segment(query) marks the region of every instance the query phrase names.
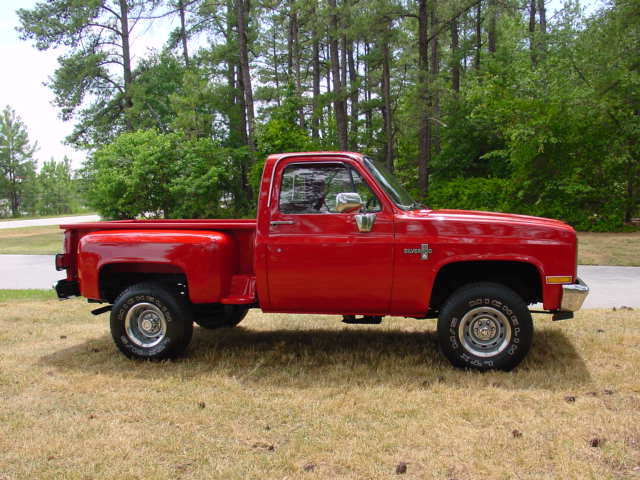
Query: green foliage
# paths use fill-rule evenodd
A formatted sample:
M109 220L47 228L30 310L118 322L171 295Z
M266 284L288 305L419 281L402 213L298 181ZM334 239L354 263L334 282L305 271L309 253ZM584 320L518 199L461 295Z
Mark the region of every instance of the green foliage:
M88 181L90 185L88 197L91 206L107 218L121 218L146 217L159 218L228 216L238 212L238 197L233 175L237 152L221 147L207 138L191 139L180 133L161 134L156 130L144 130L120 135L114 142L96 151L91 160Z
M440 182L430 190L428 206L435 209L446 208L473 210L498 211L506 212L511 209L512 188L510 180L498 178L459 178L447 181Z
M300 126L297 122L297 114L299 106L299 100L292 95L292 89L289 89L288 94L280 107L275 108L270 112L269 119L259 127L257 134L257 140L259 155L259 160L254 164L250 176L251 184L256 192L259 187L264 161L268 155L275 153L300 152L317 150L318 146L311 138L308 131Z
M76 183L73 179L73 174L70 161L66 156L60 163L53 159L45 161L37 176L37 198L36 205L37 213L41 215L52 215L72 213L78 210L80 206L76 187Z
M640 211L640 13L637 0L614 0L587 18L575 0L569 0L559 12L547 12L544 29L540 9L531 33L528 12L497 2L474 4L380 0L365 2L337 1L338 32L327 34L331 11L327 3L296 0L260 4L235 0L221 4L199 0L186 2L124 1L116 4L103 1L50 0L19 11L22 37L33 40L38 49L68 46L50 83L63 118L77 120L72 142L94 151L75 189L87 190L93 206L110 217L151 216L245 216L253 210L264 159L271 153L338 149L335 100L346 100L349 119L349 147L391 163L397 175L417 199L427 190L426 203L438 207L497 210L561 218L579 229L600 230L620 229ZM210 42L195 52L173 54L183 30L171 34L164 52L148 54L129 72L123 43L121 7L136 21L147 22L147 13L167 6L166 15L176 15L181 5L186 7L185 36L207 34ZM248 51L257 121L249 122L249 100L241 73L238 7L246 8ZM47 164L39 181L26 181L21 195L24 209L33 209L44 190L54 192L58 170ZM339 76L330 75L332 34L338 37ZM427 52L420 50L420 5L426 6ZM429 191L418 173L420 164L428 171ZM342 82L341 93L336 93L335 78ZM454 24L459 46L453 48Z
M0 216L5 215L17 216L24 212L33 211L34 204L33 178L35 174L36 162L33 156L37 148L37 143L32 144L29 140L26 127L20 118L11 107L7 105L0 115L0 203Z

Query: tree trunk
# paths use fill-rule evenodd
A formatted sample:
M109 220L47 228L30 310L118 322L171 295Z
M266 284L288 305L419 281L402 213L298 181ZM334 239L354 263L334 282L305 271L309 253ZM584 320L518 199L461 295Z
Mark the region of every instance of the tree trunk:
M232 94L232 100L234 107L234 111L229 117L229 127L232 134L239 138L242 145L248 145L246 126L246 115L244 97L244 90L242 86L237 63L237 58L230 57L227 61L227 71L226 73L228 85ZM227 10L225 35L228 43L233 42L235 25L236 26L233 0L226 0L226 8Z
M436 81L439 74L439 61L440 61L438 36L434 36L431 42L430 71L430 80L432 84ZM430 111L433 118L438 119L440 114L439 93L437 85L430 94ZM431 127L433 150L436 154L440 152L440 128L438 123L432 120L430 123ZM438 28L437 7L437 0L432 0L431 5L431 26L433 32Z
M314 22L312 33L313 38L312 47L312 61L313 77L312 81L313 97L313 111L311 123L312 138L316 140L320 139L319 130L319 125L322 114L320 106L320 83L321 75L320 52L320 48L317 29ZM312 18L315 18L315 5L312 11Z
M278 67L279 63L277 55L276 31L274 27L272 38L272 59L274 67L274 76L276 95L276 103L279 108L281 106L280 91L280 87L279 72Z
M424 198L428 194L429 178L429 167L431 155L430 146L429 111L428 112L429 74L428 51L428 13L426 0L419 0L418 23L418 79L419 85L418 89L420 106L419 113L419 145L418 168L418 180L420 195Z
M537 65L536 40L535 37L536 13L536 0L530 0L529 17L529 38L531 59L534 66Z
M482 12L481 7L481 2L478 2L476 10L475 27L475 69L479 70L481 62L481 55L482 35L482 31L481 26L482 20L481 16Z
M293 34L294 26L293 13L294 9L293 4L293 0L287 0L287 8L289 19L288 29L287 36L287 69L288 83L292 81L293 75Z
M491 54L495 54L496 50L496 35L497 13L497 5L495 0L489 0L488 5L489 22L488 31L488 49Z
M187 39L186 25L184 0L178 0L178 7L180 18L180 34L182 43L183 53L183 58L185 62L185 66L189 67L189 57Z
M343 88L341 82L341 77L338 46L338 25L336 0L328 0L329 5L331 10L330 15L330 37L331 75L333 80L334 102L334 107L339 148L345 152L348 148L348 142L347 123L345 103L343 96Z
M132 78L130 48L129 25L128 16L129 8L126 0L119 0L121 29L122 51L123 74L124 86L124 99L125 121L126 127L128 131L132 131L133 129L130 118L128 118L127 111L133 106L133 102L131 94Z
M248 25L247 15L248 15L248 0L234 0L235 4L236 24L238 36L239 61L238 70L238 84L240 88L241 96L241 116L243 128L246 132L247 145L249 146L250 154L248 161L241 161L241 178L245 207L249 208L253 200L253 191L248 180L248 174L256 158L254 111L252 88L250 74L247 31Z
M250 73L248 39L247 35L248 21L247 17L248 13L248 0L236 0L236 17L239 42L239 49L241 86L245 102L248 145L252 153L251 162L255 161L256 146L255 141L255 128L254 105L251 80Z
M390 171L393 171L394 161L394 144L392 118L392 111L390 85L390 55L388 37L384 36L381 43L382 57L382 85L383 107L382 111L383 115L384 145L384 160L387 167Z
M294 4L291 14L291 29L292 45L293 49L292 54L292 63L295 86L295 92L297 99L302 99L301 75L300 62L299 26L298 19L298 15ZM298 110L298 121L300 128L304 129L305 125L304 109L301 101Z
M540 57L544 57L546 53L546 38L547 30L546 13L545 0L538 0L537 4L538 14L540 26L540 31L538 39L538 54Z
M451 48L452 64L451 68L452 76L452 88L455 93L459 93L460 89L460 69L459 46L459 30L458 20L454 19L451 23Z
M370 134L372 127L372 121L373 121L371 108L369 107L372 96L372 91L371 84L372 86L370 67L369 62L365 62L364 66L365 72L365 86L364 97L367 104L367 108L364 113L365 113L365 131ZM365 41L364 45L364 49L365 57L369 58L368 57L370 53L370 44Z
M348 63L350 84L351 92L350 96L351 104L351 121L350 148L356 152L358 149L358 136L359 102L359 91L357 67L356 62L354 58L353 43L348 43ZM356 42L356 52L357 54L358 45Z

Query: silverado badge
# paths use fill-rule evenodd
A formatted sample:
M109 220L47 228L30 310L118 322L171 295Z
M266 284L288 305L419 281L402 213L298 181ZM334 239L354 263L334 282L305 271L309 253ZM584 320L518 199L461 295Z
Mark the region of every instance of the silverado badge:
M428 244L421 244L421 248L405 248L404 251L405 254L420 254L421 256L421 260L428 260L429 254L432 253L432 249L430 249Z

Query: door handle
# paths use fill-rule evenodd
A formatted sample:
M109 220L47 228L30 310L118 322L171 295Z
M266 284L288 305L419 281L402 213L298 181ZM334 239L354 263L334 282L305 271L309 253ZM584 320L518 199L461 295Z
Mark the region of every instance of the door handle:
M272 221L269 223L273 226L282 225L293 225L295 222L292 220L284 220L280 221Z
M376 217L376 213L365 213L363 214L359 214L355 215L356 224L359 232L369 232L372 230Z

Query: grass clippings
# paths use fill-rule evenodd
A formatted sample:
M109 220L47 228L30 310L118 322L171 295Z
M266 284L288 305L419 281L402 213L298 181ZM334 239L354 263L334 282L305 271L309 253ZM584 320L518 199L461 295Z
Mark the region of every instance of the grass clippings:
M436 350L435 322L390 318L380 326L344 325L335 317L266 315L253 310L238 328L212 331L196 328L187 356L177 361L147 362L128 360L116 350L108 332L108 315L94 317L88 312L94 307L79 300L55 301L0 302L0 479L33 478L98 479L205 479L360 478L481 479L597 479L636 478L640 461L640 311L579 311L574 320L554 323L545 316L536 316L536 335L530 355L516 371L480 373L453 369ZM607 332L595 333L603 325Z

